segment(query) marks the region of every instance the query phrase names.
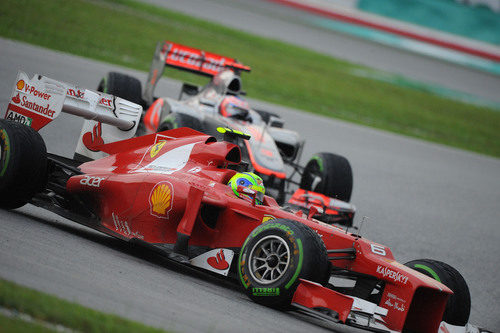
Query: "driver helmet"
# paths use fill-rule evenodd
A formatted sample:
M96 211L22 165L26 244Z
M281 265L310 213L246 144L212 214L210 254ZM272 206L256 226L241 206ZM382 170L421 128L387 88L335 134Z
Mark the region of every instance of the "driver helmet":
M227 117L232 117L242 119L246 119L250 109L249 103L242 99L235 96L226 96L222 101L219 107L219 111L222 116Z
M247 201L252 202L253 200L252 196L238 191L238 186L242 186L250 189L256 192L256 204L262 205L265 192L265 189L262 178L254 173L248 172L242 173L237 173L229 180L228 184L232 189L235 195Z

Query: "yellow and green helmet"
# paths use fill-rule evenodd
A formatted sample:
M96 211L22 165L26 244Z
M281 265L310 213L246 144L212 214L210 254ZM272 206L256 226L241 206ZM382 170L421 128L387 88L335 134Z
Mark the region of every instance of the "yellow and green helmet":
M265 189L262 178L254 173L248 172L242 173L237 173L229 180L228 184L232 189L235 195L239 197L248 201L252 201L253 200L251 196L247 194L243 193L237 191L238 186L246 187L257 192L256 200L256 204L262 204L263 197L265 193Z

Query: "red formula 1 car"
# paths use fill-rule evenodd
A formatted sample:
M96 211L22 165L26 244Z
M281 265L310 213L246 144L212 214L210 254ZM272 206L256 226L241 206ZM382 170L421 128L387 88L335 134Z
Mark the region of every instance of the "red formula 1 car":
M429 332L478 331L467 323L470 310L470 297L466 283L458 272L446 264L431 260L416 260L404 265L396 262L390 248L314 219L317 208L312 208L309 213L282 207L270 196L258 197L259 193L247 187L238 186L235 193L227 184L241 160L241 149L235 142L239 139L248 139L247 135L225 128L219 128L224 140L187 128L180 128L133 138L141 112L140 106L119 98L82 89L38 75L30 79L20 72L5 116L8 120L0 120L0 206L5 209L16 208L28 202L51 211L76 222L123 240L138 243L157 250L173 260L236 279L250 298L260 304L280 308L290 308L324 320L338 322L379 332ZM87 157L88 162L48 154L43 140L36 130L53 120L62 111L99 121L98 125L85 123L76 152ZM252 200L241 200L239 193L249 196Z
M348 204L351 196L353 183L351 167L346 157L327 152L318 153L304 166L299 165L304 141L297 132L284 128L284 121L275 114L251 108L242 89L241 73L250 72L250 67L242 64L235 59L171 42L158 43L144 91L139 79L120 73L110 72L100 82L98 90L118 96L142 105L146 110L138 129L140 135L181 127L189 127L215 137L220 140L222 136L216 129L223 126L251 134L251 139L239 141L243 160L253 172L257 173L264 181L268 194L274 197L282 205L291 193L289 204L304 207L313 204L322 208L323 214L315 217L325 221L351 225L355 208ZM166 67L187 71L209 78L209 82L202 88L185 82L178 98L154 97L153 93ZM300 180L293 179L297 175L301 175ZM316 193L307 193L302 190L313 191ZM297 192L298 184L301 190Z

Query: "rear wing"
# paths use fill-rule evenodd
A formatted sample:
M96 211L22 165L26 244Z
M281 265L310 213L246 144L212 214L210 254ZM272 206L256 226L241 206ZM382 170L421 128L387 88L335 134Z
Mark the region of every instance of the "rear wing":
M119 97L82 88L37 74L30 79L26 73L19 72L4 118L10 120L19 122L31 127L38 131L59 116L63 112L78 116L86 119L82 129L75 153L84 156L88 159L102 158L105 154L98 149L99 145L116 141L128 139L134 136L142 113L142 107Z
M235 59L197 49L167 41L158 43L155 51L144 93L143 98L148 104L152 104L153 100L153 92L157 83L161 77L164 71L165 65L179 69L210 77L213 77L224 70L228 69L238 74L244 71L249 72L251 68L239 62Z

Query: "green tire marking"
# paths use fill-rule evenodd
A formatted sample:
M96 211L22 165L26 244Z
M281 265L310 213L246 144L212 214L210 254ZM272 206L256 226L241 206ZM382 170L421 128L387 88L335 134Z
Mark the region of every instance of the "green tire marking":
M169 123L172 127L172 129L175 129L179 127L177 121L176 123L175 119L176 121L175 116L173 113L171 113L165 117L161 123Z
M248 286L244 280L242 274L241 263L242 255L244 251L244 249L249 239L250 238L247 238L240 250L239 259L238 257L239 271L238 269L239 276L243 286L246 288L244 289L248 289Z
M105 76L103 79L104 82L103 87L103 91L104 93L108 93L107 84L107 79Z
M440 278L439 277L436 272L429 267L421 264L415 264L414 267L422 269L429 273L433 278L439 282L441 282Z
M4 163L4 165L1 171L0 172L0 177L3 177L6 171L7 167L9 163L10 157L10 141L7 133L5 129L3 129L0 133L1 133L1 137L4 139L6 144L3 149L2 154L5 152L6 157ZM1 155L0 158L2 157Z
M323 163L322 159L318 156L314 156L313 155L312 160L316 160L318 164L320 170L322 173L324 169L323 168Z
M300 239L297 239L297 242L299 250L299 262L296 270L291 280L285 285L285 289L289 289L294 282L295 282L299 275L300 274L303 262L303 250L302 243Z

